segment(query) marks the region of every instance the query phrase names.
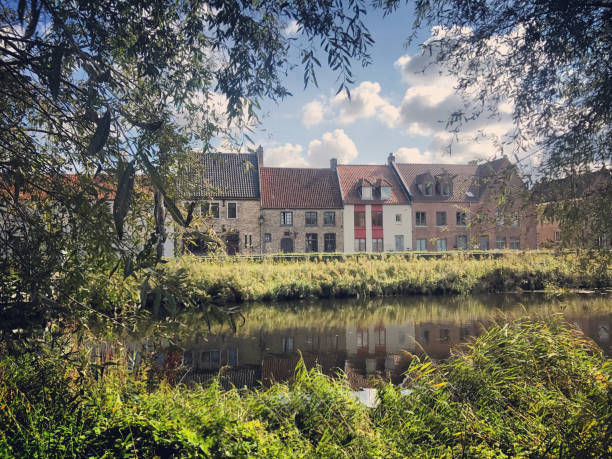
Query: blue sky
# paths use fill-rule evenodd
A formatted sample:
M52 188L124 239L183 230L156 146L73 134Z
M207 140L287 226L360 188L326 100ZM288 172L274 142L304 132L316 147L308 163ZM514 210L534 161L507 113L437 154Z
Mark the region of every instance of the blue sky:
M444 150L450 139L444 123L451 111L461 107L462 103L453 90L455 80L440 73L441 69L430 65L426 73L421 72L432 61L421 53L420 44L430 38L432 30L420 30L412 44L406 48L406 40L412 31L412 19L409 9L403 9L383 19L381 12L370 12L366 22L376 42L371 50L372 64L364 69L358 62L353 65L355 83L351 89L352 99L350 103L343 93L335 96L338 85L335 74L323 67L317 72L319 87L311 86L304 90L302 68L298 67L286 78L286 85L293 96L277 103L267 101L263 106L263 122L252 138L264 147L265 165L291 167L327 167L330 157L337 157L340 163L366 164L384 162L389 152L394 152L400 161L418 163L440 162L449 163L465 163L472 160L490 159L501 154L490 140L473 140L482 130L499 136L509 131L511 105L501 106L502 120L482 120L467 130L453 147L451 156ZM292 24L286 31L291 34Z

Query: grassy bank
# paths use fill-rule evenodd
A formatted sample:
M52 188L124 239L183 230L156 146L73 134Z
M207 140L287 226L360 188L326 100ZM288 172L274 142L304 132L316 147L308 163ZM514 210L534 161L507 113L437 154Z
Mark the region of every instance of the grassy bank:
M484 292L499 292L566 289L590 289L612 286L612 276L608 265L574 254L558 255L535 253L521 253L479 260L467 255L456 254L440 259L427 259L384 256L380 259L351 257L344 260L287 262L283 261L266 261L259 263L244 261L201 261L191 256L170 261L165 269L170 277L183 276L188 289L206 300L222 303L236 303L256 301L277 301L307 298L335 298L427 294L460 294Z
M147 387L146 382L135 381L124 369L115 368L102 380L94 380L84 363L68 365L65 355L59 360L56 353L5 359L0 365L0 457L35 457L154 457L448 457L455 456L482 457L528 456L533 457L604 457L612 452L608 441L612 416L612 366L598 348L580 333L564 326L560 321L542 322L520 320L496 326L441 365L413 360L404 386L412 390L410 396L403 396L399 387L380 385L378 406L371 410L355 401L343 376L333 379L299 366L293 383L277 384L266 390L245 392L236 389L225 392L218 387Z

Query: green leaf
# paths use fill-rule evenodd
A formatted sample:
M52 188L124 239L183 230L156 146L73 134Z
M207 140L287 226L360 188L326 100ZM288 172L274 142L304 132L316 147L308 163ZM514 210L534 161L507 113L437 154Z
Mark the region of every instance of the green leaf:
M53 49L50 66L50 72L48 82L50 93L55 100L59 94L60 85L61 81L61 76L62 62L64 54L64 50L63 45L59 45Z
M166 191L161 177L155 168L144 154L142 154L141 158L147 171L147 173L157 189L160 191L163 197L166 208L176 222L184 227L188 227L190 222L188 223L183 217L180 211L172 199L168 195Z
M95 154L101 150L105 144L109 136L110 130L111 117L110 110L107 110L103 116L97 123L97 127L88 147L88 154L90 155Z
M124 221L129 209L134 183L135 176L134 161L131 161L121 173L119 177L117 189L113 205L113 217L118 236L120 240L123 238L124 231L123 230Z

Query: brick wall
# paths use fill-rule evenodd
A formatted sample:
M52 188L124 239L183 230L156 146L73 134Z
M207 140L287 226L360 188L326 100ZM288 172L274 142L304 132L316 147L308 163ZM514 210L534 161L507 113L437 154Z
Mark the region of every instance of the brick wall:
M333 232L336 236L336 251L342 251L344 247L343 216L342 209L263 209L264 221L262 233L264 236L263 248L264 246L264 253L277 253L281 252L281 239L286 238L292 239L293 243L293 251L296 253L302 253L306 251L306 233L316 233L318 241L318 252L324 252L324 234ZM324 226L324 211L335 211L336 226ZM305 212L317 212L317 226L306 226L305 221ZM281 212L293 212L293 224L290 226L281 226ZM270 234L271 242L265 242L265 234Z

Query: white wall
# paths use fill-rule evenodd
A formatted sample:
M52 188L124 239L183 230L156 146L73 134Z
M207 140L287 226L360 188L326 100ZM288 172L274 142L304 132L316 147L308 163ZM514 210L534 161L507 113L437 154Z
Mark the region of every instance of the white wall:
M354 252L354 205L345 205L343 213L344 237L344 252L347 253Z
M395 235L404 235L404 250L412 250L412 207L409 205L383 205L383 224L384 246L385 251L395 251ZM396 214L402 214L401 224L396 223Z

